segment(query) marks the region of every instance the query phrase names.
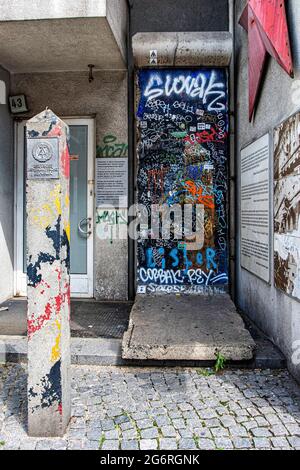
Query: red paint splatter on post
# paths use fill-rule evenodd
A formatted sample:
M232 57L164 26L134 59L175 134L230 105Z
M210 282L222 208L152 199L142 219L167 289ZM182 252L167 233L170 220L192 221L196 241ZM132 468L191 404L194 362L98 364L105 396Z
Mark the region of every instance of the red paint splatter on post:
M57 127L52 128L50 132L48 134L49 137L58 137L62 135L62 132L60 127L56 126Z
M43 280L42 279L41 283L45 288L50 289L51 286L46 282Z
M58 314L60 312L62 303L63 302L63 298L61 294L55 297L55 303L56 307L55 305L56 313Z
M27 323L28 327L28 339L31 339L32 335L43 327L44 323L50 319L52 310L50 303L47 303L45 307L45 313L37 318L34 318L34 314L31 315L31 319L28 319Z
M64 176L69 179L70 175L70 157L68 147L66 147L61 156L62 165Z
M58 281L62 280L61 279L61 273L62 275L61 270L57 269L55 271L57 272L58 276Z
M57 411L58 411L61 416L62 414L62 403L59 403Z

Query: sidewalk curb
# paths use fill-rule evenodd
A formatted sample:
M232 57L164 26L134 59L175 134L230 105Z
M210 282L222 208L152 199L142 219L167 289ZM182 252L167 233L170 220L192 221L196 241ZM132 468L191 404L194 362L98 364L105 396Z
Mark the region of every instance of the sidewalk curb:
M127 360L122 359L121 352L122 344L122 340L118 339L95 338L71 338L71 360L73 365L94 366L142 366L153 367L212 367L215 362L209 361L183 361ZM266 369L286 369L286 361L284 357L272 343L263 338L259 340L256 339L257 347L256 353L254 359L250 361L227 362L227 368ZM27 338L24 336L0 336L0 364L15 363L27 363Z

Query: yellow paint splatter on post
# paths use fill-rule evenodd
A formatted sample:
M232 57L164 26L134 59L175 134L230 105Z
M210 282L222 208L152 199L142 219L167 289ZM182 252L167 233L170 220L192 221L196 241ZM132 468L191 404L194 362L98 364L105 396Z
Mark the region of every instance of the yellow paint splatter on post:
M54 221L56 220L56 216L53 212L52 208L47 204L43 204L42 206L38 208L34 208L30 211L28 215L29 219L34 225L44 229L49 226L51 226Z
M55 345L52 348L51 358L51 362L54 363L58 361L61 355L61 325L59 321L57 320L55 320L56 326L58 330L58 334L55 341Z
M54 190L50 192L50 197L51 199L54 203L56 208L57 214L58 215L62 214L61 213L61 200L60 196L61 192L61 185L59 184L57 184L54 189Z
M65 228L66 233L69 243L70 241L70 223L68 223Z

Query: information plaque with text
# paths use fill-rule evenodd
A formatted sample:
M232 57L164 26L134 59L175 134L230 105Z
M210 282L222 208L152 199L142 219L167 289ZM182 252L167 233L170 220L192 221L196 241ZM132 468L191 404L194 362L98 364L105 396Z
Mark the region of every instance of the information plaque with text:
M270 142L269 133L254 142L241 151L241 266L265 281L270 282L270 172Z
M96 158L96 203L97 207L108 207L112 206L116 208L127 208L128 202L128 158Z

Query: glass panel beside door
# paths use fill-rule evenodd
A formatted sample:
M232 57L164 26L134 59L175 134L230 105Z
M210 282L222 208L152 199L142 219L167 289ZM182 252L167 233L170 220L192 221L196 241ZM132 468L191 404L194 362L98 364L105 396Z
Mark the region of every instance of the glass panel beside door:
M81 221L87 221L88 217L87 196L88 166L88 126L75 126L69 125L70 133L69 147L71 159L70 164L70 225L71 241L70 258L71 274L87 274L87 236L82 233L79 229Z

